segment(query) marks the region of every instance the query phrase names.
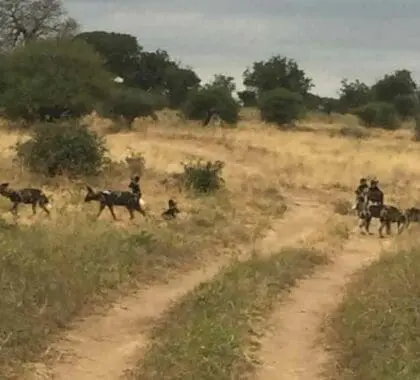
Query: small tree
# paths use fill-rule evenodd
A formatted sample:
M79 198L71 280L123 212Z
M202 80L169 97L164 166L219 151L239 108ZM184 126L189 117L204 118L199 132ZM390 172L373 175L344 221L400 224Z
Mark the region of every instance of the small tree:
M32 138L16 146L17 157L24 165L34 172L50 176L65 174L72 176L85 175L96 175L107 161L105 157L107 150L104 139L100 137L85 126L74 121L59 124L47 123L36 126Z
M341 82L341 87L339 91L339 99L338 106L342 112L348 112L351 108L355 108L360 107L366 104L372 100L372 92L369 86L362 82L357 79L353 82L349 82L348 79L343 79Z
M21 118L31 121L42 119L49 109L53 113L66 111L74 116L78 116L92 112L97 102L104 98L112 87L112 76L103 69L102 60L84 41L39 41L28 45L2 57L0 76L1 88L0 101L5 111L5 115L11 119Z
M206 194L214 192L222 187L224 183L224 180L222 176L222 170L224 166L224 163L220 161L210 162L212 161L204 162L199 160L194 162L182 163L184 168L183 181L188 190L193 190L199 193L206 193Z
M161 109L164 105L163 99L158 96L155 96L142 90L122 87L121 88L117 88L112 91L106 101L100 106L99 113L101 116L109 118L113 120L124 119L129 127L131 127L133 121L138 117L145 117L149 116L153 118L153 120L157 120L156 110Z
M206 116L209 109L214 108L216 109L219 116L225 121L229 123L235 123L238 121L239 113L239 105L229 92L218 87L206 87L190 92L187 100L183 108L183 112L186 118L193 120L203 120Z
M243 84L248 88L252 88L257 89L259 94L263 92L275 89L280 87L303 95L307 94L313 86L312 79L306 76L306 73L298 66L297 61L278 55L272 57L266 61L254 62L252 68L246 69L243 75Z
M410 71L405 69L400 70L395 70L392 74L388 74L374 84L372 88L374 95L376 101L385 102L393 102L397 95L414 95L417 89L417 85L413 79Z
M254 107L258 105L257 96L256 92L251 90L245 90L243 91L239 91L237 92L238 96L242 103L244 107Z
M42 39L55 38L64 38L74 35L78 28L78 23L72 18L68 16L61 0L4 0L0 2L0 43L3 49L12 49L20 45L25 45L34 41Z
M213 88L219 88L228 92L231 94L236 90L236 85L232 76L227 76L223 74L215 74L211 82L204 87Z
M287 124L299 119L303 116L305 110L303 97L299 93L295 93L283 88L279 88L262 93L259 99L259 106L261 114L261 118L265 121L275 123L279 125Z
M388 103L382 102L371 102L364 106L354 109L353 113L358 116L364 125L370 127L379 127L387 129L397 129L400 125L400 121L398 117L398 113L394 105Z
M100 31L93 31L89 32L84 32L77 35L76 38L84 41L93 47L93 49L103 57L105 67L107 70L115 75L122 76L127 84L131 84L138 68L138 64L142 50L142 47L139 45L136 37L128 34Z

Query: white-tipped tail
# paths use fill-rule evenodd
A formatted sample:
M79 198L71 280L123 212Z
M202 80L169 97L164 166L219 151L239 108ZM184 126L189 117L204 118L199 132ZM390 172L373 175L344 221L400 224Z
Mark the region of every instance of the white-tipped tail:
M51 210L52 208L52 207L51 203L47 203L46 206L47 209Z
M145 207L146 204L144 200L142 199L144 198L140 198L139 201L139 203L141 207Z

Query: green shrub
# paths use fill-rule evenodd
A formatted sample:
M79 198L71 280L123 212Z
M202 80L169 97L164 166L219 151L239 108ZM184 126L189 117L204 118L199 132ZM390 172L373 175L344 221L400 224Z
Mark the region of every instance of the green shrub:
M123 119L130 128L136 117L145 117L149 116L153 118L153 120L157 120L156 110L163 108L164 104L163 100L160 97L150 94L143 90L123 87L114 89L106 100L101 106L99 112L101 116L115 120Z
M24 165L34 172L50 176L65 174L72 176L83 175L93 175L97 174L106 162L106 156L107 150L104 139L88 129L87 126L74 121L69 121L61 124L55 123L51 123L41 124L35 127L33 136L24 143L18 143L16 147L17 157Z
M190 190L194 190L200 193L211 193L221 188L224 184L224 180L222 177L222 170L224 166L224 163L220 161L213 162L209 161L205 163L200 160L194 162L182 163L184 169L183 180L185 187Z
M258 103L257 100L256 92L248 90L243 90L245 91L239 91L237 92L238 96L242 103L243 107L253 107L257 106Z
M16 50L2 57L0 64L0 102L4 110L4 115L11 119L23 119L28 121L45 120L47 115L57 115L66 112L76 117L89 113L93 110L98 102L103 100L114 84L111 75L104 70L102 59L85 43L81 41L69 41L61 40L60 42L54 41L37 41Z
M416 114L415 118L414 133L414 140L416 141L420 141L420 114Z
M358 116L361 121L365 126L370 127L378 127L386 129L396 129L400 127L400 122L397 110L393 104L381 102L372 102L361 107L354 109L353 113Z
M301 118L304 114L305 109L303 97L299 93L295 93L283 88L276 88L262 93L259 98L259 106L262 120L280 125L290 123Z
M239 111L240 107L238 103L229 92L224 90L225 89L209 87L191 91L183 108L184 115L187 119L194 120L204 120L210 108L214 108L223 120L229 123L237 123L239 116Z
M394 100L393 103L400 117L404 120L406 120L410 118L415 116L418 106L418 100L415 95L407 94L400 94L402 95L397 95Z

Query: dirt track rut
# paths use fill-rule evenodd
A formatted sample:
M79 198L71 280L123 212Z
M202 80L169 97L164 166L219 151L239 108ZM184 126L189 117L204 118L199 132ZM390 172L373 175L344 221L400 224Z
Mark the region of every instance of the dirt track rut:
M362 236L354 235L349 241L342 252L338 253L331 264L319 270L312 276L299 282L284 302L280 303L271 316L268 323L269 327L261 341L260 359L262 363L255 380L319 380L324 379L323 373L330 360L328 348L323 341L322 328L327 317L332 313L342 300L344 287L354 273L365 265L369 265L378 258L383 247L388 245L389 241L381 241L375 236Z
M53 346L60 354L54 365L32 374L31 379L84 380L117 380L140 359L148 341L148 333L153 322L157 318L176 300L191 291L202 282L210 280L228 261L222 260L204 269L196 270L182 275L164 285L155 286L137 292L116 302L112 308L104 315L93 315L75 323ZM292 245L304 239L307 234L315 228L323 207L315 202L304 200L301 206L302 200L291 202L283 218L276 222L265 238L255 244L257 249L263 253L277 252L281 247ZM248 252L244 252L243 258L247 257L252 252L250 248Z

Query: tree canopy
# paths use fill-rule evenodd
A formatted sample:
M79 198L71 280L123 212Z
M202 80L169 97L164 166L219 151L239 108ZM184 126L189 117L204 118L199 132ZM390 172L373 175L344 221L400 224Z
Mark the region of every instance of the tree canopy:
M404 68L386 74L370 85L358 79L343 79L337 97L323 97L311 92L314 88L313 80L299 64L292 58L279 54L251 63L243 73L243 89L238 92L235 78L227 73L216 73L208 83L203 83L195 70L175 59L165 49L146 50L134 35L101 30L79 32L78 22L69 16L61 0L1 0L0 5L0 44L2 51L0 82L0 104L6 116L30 120L45 119L46 115L59 117L64 114L77 117L96 108L112 118L123 117L129 122L140 116L156 116L155 111L164 106L183 110L186 117L192 119L202 118L217 109L219 115L227 121L234 122L238 119L238 96L243 106L260 108L263 119L277 123L293 121L309 110L330 114L336 112L357 114L368 125L380 123L394 128L400 121L418 116L419 110L418 87L409 70ZM111 82L114 77L124 78L120 83ZM383 121L387 118L391 121L387 124ZM287 112L278 108L288 108Z
M0 43L4 51L21 45L25 45L30 42L41 39L69 37L77 32L79 26L75 19L68 16L64 8L61 0L2 0L0 3Z
M73 116L78 116L93 110L97 102L105 98L113 85L110 74L103 67L102 59L85 43L71 40L61 41L50 40L48 41L36 41L15 50L10 54L4 56L0 65L1 69L0 86L2 90L0 101L5 110L6 115L12 118L23 118L29 120L34 120L40 117L43 109L58 109L63 112L68 110Z

